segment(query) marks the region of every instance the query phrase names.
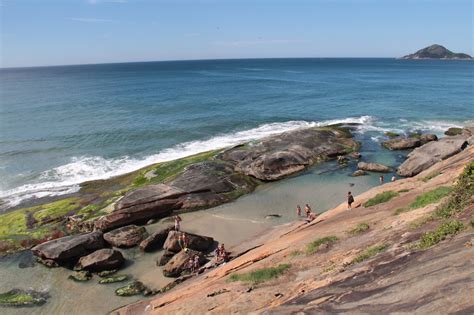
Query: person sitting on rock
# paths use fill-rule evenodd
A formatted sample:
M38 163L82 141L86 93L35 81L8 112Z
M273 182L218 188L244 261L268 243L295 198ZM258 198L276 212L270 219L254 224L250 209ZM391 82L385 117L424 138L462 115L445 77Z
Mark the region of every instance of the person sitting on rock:
M308 223L316 219L317 215L316 213L312 212L310 212L307 217L305 221Z
M194 262L193 258L189 258L189 259L185 266L185 269L189 271L190 273L194 273Z
M180 216L179 215L175 215L177 216L174 216L174 227L175 231L180 231L180 223L182 220Z
M307 203L304 208L304 209L306 216L307 218L311 212L311 208Z
M392 182L396 181L397 179L395 175L393 175L391 179Z
M223 243L219 245L215 252L217 257L217 263L219 264L225 262L227 262L229 259L227 252Z

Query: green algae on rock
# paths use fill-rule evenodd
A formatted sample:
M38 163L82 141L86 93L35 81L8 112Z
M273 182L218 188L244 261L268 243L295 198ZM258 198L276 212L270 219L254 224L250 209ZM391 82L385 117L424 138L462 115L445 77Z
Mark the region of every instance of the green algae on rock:
M45 303L49 297L48 293L44 293L31 290L14 289L4 293L0 293L0 306L20 307L35 306L39 306Z
M128 276L126 275L113 275L111 276L104 277L97 283L102 284L107 284L121 282L128 280Z
M92 279L92 275L90 272L86 271L77 271L70 275L69 274L68 279L78 282L84 282L88 281Z
M138 281L134 281L123 287L121 287L116 290L115 289L115 294L119 296L132 296L142 294L146 289L146 287L142 282Z

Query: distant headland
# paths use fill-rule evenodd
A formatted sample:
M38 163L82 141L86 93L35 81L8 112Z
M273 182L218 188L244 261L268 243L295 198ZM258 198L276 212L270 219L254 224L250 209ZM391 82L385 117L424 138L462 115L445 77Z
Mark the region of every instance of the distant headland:
M435 59L452 60L450 59L457 60L470 60L474 59L469 55L464 53L455 53L449 50L443 46L437 44L433 44L433 45L423 48L412 54L407 55L400 58L401 59Z

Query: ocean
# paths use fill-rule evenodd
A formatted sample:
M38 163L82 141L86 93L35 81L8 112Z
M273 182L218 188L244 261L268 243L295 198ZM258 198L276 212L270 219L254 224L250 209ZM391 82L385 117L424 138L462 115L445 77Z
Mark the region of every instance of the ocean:
M5 210L27 199L71 193L78 190L80 183L89 180L106 178L132 171L153 163L179 158L203 151L220 148L298 128L342 122L360 123L357 133L373 143L367 152L378 152L386 131L400 132L427 131L441 135L447 128L474 123L474 63L467 61L372 59L319 59L261 59L152 62L8 69L0 69L0 196Z

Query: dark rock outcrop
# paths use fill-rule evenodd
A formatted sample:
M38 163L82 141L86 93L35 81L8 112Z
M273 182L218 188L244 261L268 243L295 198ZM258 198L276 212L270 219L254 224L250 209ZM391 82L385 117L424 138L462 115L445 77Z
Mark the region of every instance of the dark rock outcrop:
M358 143L351 138L344 129L332 128L314 128L288 132L275 136L268 137L257 142L235 147L224 152L220 157L225 161L229 161L235 165L235 171L254 177L261 180L270 181L277 180L300 171L318 162L343 156L358 148Z
M89 233L70 236L68 236L56 239L37 245L31 249L34 255L46 260L52 260L59 263L71 262L96 250L106 247L103 237L103 233L99 231Z
M160 249L162 248L167 237L169 232L174 228L171 226L157 231L148 236L148 237L141 242L139 246L141 250L147 252L155 250Z
M188 240L187 248L192 249L198 251L206 251L210 249L214 242L214 240L212 237L202 236L194 234L174 231L170 231L166 240L163 246L163 248L169 251L177 253L182 250L182 248L179 240L179 236L184 233Z
M160 258L157 262L157 266L162 266L166 265L169 261L176 253L174 252L165 250Z
M94 272L98 272L106 270L112 270L120 268L124 264L125 260L121 252L116 250L107 248L98 250L86 256L80 258L76 268L90 271Z
M359 170L375 172L379 172L386 173L390 172L393 170L391 168L382 164L374 163L359 162L357 166Z
M400 59L466 59L468 60L473 58L469 55L464 53L455 53L440 45L436 44L429 46L419 50L413 54L410 54L403 57Z
M163 274L167 277L179 277L186 269L188 263L190 259L194 259L195 256L198 256L201 265L206 262L205 258L201 252L190 249L185 251L183 250L178 253L172 257L170 261L164 266L163 270Z
M113 246L118 247L122 247L126 248L135 246L139 244L143 239L146 235L146 230L144 227L140 227L135 225L129 225L111 231L104 234L103 236L106 241Z
M368 173L363 170L357 170L353 172L351 176L355 177L359 176L363 176L368 175L366 174Z
M414 176L438 162L454 155L460 152L468 145L467 141L467 137L447 137L435 142L430 142L416 149L410 153L405 161L398 169L397 173L398 175L407 177Z

